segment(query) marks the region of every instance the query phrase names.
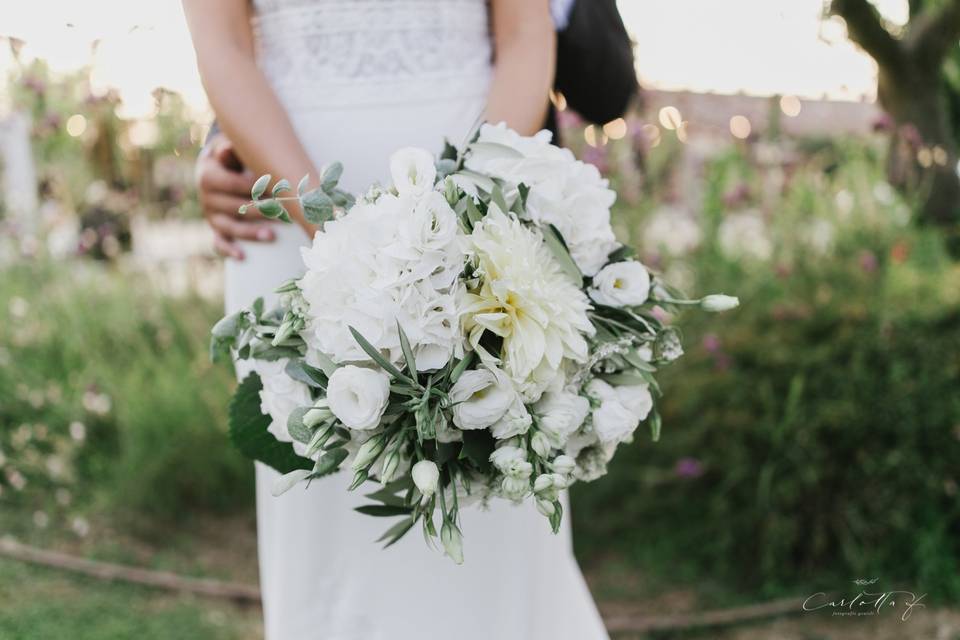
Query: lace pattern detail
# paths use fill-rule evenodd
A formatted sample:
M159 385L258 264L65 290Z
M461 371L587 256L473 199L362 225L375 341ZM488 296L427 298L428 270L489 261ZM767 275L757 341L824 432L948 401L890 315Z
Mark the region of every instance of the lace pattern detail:
M258 53L258 61L286 108L358 106L362 105L452 99L484 95L488 87L491 63L491 49L486 0L255 0L256 15L252 22Z

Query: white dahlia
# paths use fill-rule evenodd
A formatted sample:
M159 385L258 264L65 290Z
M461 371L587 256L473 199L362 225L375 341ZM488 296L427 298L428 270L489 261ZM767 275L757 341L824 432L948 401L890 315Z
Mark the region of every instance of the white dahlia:
M590 306L587 297L562 272L538 231L524 226L513 214L506 214L491 203L486 217L474 227L469 242L480 283L464 294L461 308L463 325L472 346L485 359L496 362L511 378L526 401L535 401L557 375L564 357L580 362L587 360L588 347L584 334L592 334L594 329L586 314ZM503 339L501 353L491 354L481 344L481 339L487 331Z

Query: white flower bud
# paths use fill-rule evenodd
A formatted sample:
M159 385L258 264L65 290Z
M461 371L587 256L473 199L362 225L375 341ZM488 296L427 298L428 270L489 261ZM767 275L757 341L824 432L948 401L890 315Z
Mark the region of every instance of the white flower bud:
M703 298L700 303L701 308L709 312L721 312L736 308L739 304L739 298L732 296L716 294L710 295Z
M535 453L542 458L547 458L552 448L550 440L545 433L537 431L531 438L531 447Z
M401 461L401 457L398 450L394 450L386 455L380 474L380 482L385 485L391 481L397 470Z
M548 518L554 515L556 511L556 508L552 501L540 498L536 498L536 504L537 508L540 513Z
M437 466L434 462L427 460L421 460L414 465L411 471L412 478L414 483L420 492L426 497L433 495L436 491L439 479L439 470Z
M333 414L326 405L325 399L317 402L317 406L316 406L305 413L302 420L305 427L312 428L334 416Z
M571 456L565 455L560 455L553 460L550 464L551 469L557 474L567 476L572 473L576 465L574 460Z
M441 542L447 555L457 564L463 564L462 534L454 524L445 519L441 529Z
M371 438L362 444L352 464L353 470L360 470L369 467L379 456L382 452L385 446L385 439L382 434Z
M553 487L553 479L551 474L542 474L535 478L533 492L539 494Z

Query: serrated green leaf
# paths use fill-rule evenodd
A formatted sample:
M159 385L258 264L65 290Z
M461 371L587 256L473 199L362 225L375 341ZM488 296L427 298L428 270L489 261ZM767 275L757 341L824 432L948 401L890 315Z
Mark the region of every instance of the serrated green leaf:
M296 454L291 444L277 441L268 431L271 421L270 417L262 414L260 408L261 401L259 394L262 387L260 377L255 373L251 373L239 385L231 401L229 408L229 432L231 440L241 453L248 458L262 462L284 475L298 469L313 469L313 462Z
M257 201L265 192L272 178L271 174L267 174L259 177L255 182L251 189L252 200Z
M562 270L578 288L582 288L583 284L583 276L570 254L562 239L562 236L554 226L549 224L541 227L543 234L545 244L553 254Z
M290 191L291 187L290 182L285 178L278 181L273 187L270 193L275 197L279 196L282 193Z

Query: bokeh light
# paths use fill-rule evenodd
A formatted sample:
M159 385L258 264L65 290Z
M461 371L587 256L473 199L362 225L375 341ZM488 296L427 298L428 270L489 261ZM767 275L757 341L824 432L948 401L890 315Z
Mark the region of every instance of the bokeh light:
M679 109L673 106L665 106L659 110L659 121L664 128L670 130L675 130L681 126L683 120Z
M73 137L79 137L87 130L87 121L85 116L81 114L73 114L66 122L66 130L69 135Z
M752 128L750 121L746 116L740 115L735 115L730 120L729 126L731 134L738 139L747 139L750 135Z
M802 104L799 98L793 95L786 95L781 97L779 102L781 111L789 117L797 117L801 112L802 108Z

